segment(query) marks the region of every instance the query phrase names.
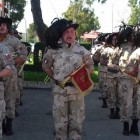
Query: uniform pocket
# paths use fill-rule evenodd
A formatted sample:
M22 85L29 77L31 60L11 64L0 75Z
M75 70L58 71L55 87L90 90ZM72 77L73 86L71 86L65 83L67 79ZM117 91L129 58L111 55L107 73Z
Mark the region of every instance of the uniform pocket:
M0 100L4 99L4 86L3 82L0 82Z

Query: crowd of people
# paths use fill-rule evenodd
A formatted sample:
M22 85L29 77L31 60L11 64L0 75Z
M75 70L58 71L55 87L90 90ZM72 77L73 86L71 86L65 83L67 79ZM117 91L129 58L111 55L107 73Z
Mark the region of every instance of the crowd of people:
M9 136L13 135L13 120L17 114L18 115L19 115L17 111L18 106L22 104L21 99L21 97L23 89L22 85L23 79L23 73L18 73L21 68L23 64L26 60L27 54L27 50L25 45L21 43L21 42L17 35L16 36L16 32L13 31L12 35L11 33L12 21L10 18L4 17L0 17L0 60L1 58L0 67L1 68L0 75L0 92L1 90L0 99L0 139L2 139L2 135L6 135Z
M138 122L140 118L140 100L139 96L140 92L139 89L140 79L140 48L139 50L140 44L140 35L139 28L137 27L133 27L129 25L127 25L122 28L121 28L119 32L113 33L100 34L97 40L100 45L93 55L93 61L98 62L99 82L99 86L100 92L101 94L99 98L103 100L102 108L109 108L109 113L110 111L109 118L112 119L117 119L121 120L122 123L123 121L123 127L122 131L123 135L127 135L127 136L131 134L138 136L139 135Z
M121 28L119 32L102 34L98 36L97 40L100 46L91 56L91 52L82 47L76 39L76 30L79 25L69 20L55 18L50 27L47 28L45 36L46 40L46 49L43 56L42 65L43 70L51 79L52 86L53 104L52 109L55 127L55 140L81 140L82 134L82 127L85 117L85 108L83 92L90 92L92 89L92 83L90 79L90 74L93 74L94 68L94 62L98 62L99 84L100 94L100 99L102 99L102 108L109 108L109 118L121 120L123 123L123 127L122 131L123 135L127 135L131 134L139 136L138 124L140 117L140 47L140 35L139 28L127 25ZM17 111L18 106L22 105L21 98L23 90L23 72L21 72L22 66L26 60L27 56L27 49L25 45L21 43L20 39L16 31L11 33L12 20L10 18L0 17L0 60L1 58L0 84L1 91L0 98L0 140L4 134L8 136L13 135L12 123L14 118L19 115ZM84 88L79 85L84 84Z

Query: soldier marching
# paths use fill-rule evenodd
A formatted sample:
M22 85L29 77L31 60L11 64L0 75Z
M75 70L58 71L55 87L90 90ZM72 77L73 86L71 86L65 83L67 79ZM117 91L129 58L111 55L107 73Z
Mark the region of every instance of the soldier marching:
M97 60L96 59L100 60L99 62L99 83L101 76L100 68L104 63L102 62L106 62L106 69L104 70L105 76L103 83L105 85L103 90L106 91L105 98L106 96L106 102L104 98L105 97L102 97L104 102L105 107L109 106L110 113L109 118L112 119L120 119L123 124L123 129L122 131L123 135L127 135L133 134L138 136L139 134L138 124L139 118L139 95L139 89L140 89L138 85L139 81L138 74L138 65L137 60L139 62L139 53L138 55L139 49L139 30L137 30L133 27L129 25L125 25L117 34L113 33L108 36L107 39L108 40L106 44L107 47L102 51L97 50L93 56L93 60ZM115 41L116 45L113 45L113 40ZM134 56L138 58L134 61ZM102 92L102 88L100 85L99 87ZM132 62L136 64L132 66ZM103 58L103 53L106 57ZM134 72L130 73L132 72L128 70L132 70ZM106 48L110 48L110 51ZM99 55L97 57L97 51ZM130 120L132 120L132 123L130 123ZM109 47L111 45L114 47ZM104 69L102 68L101 68L102 71ZM131 69L127 69L130 67ZM100 59L99 58L100 55Z
M123 28L117 33L112 33L102 34L98 37L98 41L101 43L99 48L95 52L92 56L93 60L87 62L87 58L90 58L91 53L79 45L78 41L75 40L76 36L75 35L78 24L75 24L70 21L64 20L59 20L53 23L58 23L57 35L53 32L54 36L51 36L53 31L49 28L47 31L46 39L47 39L47 50L44 55L43 60L43 69L50 77L53 83L53 92L54 98L53 111L53 115L55 122L55 135L56 139L71 139L80 140L82 135L82 124L84 120L85 116L84 99L78 92L75 86L69 78L62 86L61 80L63 82L69 73L75 71L75 68L79 67L80 63L84 62L89 74L93 72L94 61L98 62L99 62L98 69L99 67L99 86L101 94L102 102L102 108L108 108L109 114L109 119L120 119L123 124L122 130L122 134L127 136L131 134L139 136L139 131L138 124L140 116L140 94L139 96L140 89L139 85L140 77L140 48L139 50L140 42L140 35L139 30L135 30L135 28L131 26L127 25ZM8 30L12 24L12 19L0 17L0 41L2 45L2 48L5 48L5 57L0 60L8 63L10 66L5 67L5 64L2 68L8 70L7 74L3 75L2 84L4 84L4 95L1 100L6 102L6 110L1 110L2 113L1 117L3 121L1 123L4 135L13 135L12 122L15 116L16 99L19 106L20 101L20 90L23 91L22 84L18 86L17 80L22 75L18 75L18 71L20 71L22 66L26 60L27 52L24 45L17 38L12 36L8 34ZM79 116L76 116L76 114L70 114L71 111L78 113L79 110ZM67 93L70 98L66 97L65 93ZM13 54L13 58L11 58L11 54ZM49 36L51 40L48 40ZM75 128L74 132L72 128ZM5 76L10 76L8 78ZM61 25L58 21L60 21ZM7 46L9 50L6 48ZM77 119L75 120L75 116Z

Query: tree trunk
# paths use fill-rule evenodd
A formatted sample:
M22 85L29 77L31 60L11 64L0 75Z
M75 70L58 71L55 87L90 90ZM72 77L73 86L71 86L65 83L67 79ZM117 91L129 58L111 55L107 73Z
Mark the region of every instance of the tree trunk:
M39 38L40 42L45 42L45 29L46 27L43 21L42 17L42 13L40 5L40 0L32 0L30 1L31 3L31 9L33 16L33 18L35 26L36 31Z

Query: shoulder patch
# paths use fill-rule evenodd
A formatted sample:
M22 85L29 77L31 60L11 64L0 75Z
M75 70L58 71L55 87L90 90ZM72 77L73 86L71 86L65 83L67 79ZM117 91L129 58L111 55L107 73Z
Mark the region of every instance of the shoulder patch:
M11 60L11 57L10 53L6 53L4 57L5 60L7 61Z

